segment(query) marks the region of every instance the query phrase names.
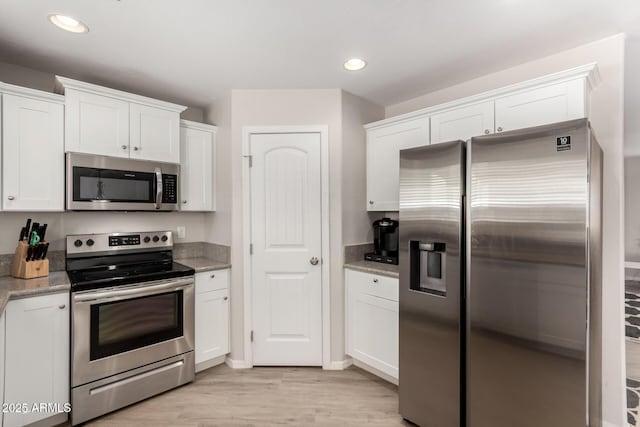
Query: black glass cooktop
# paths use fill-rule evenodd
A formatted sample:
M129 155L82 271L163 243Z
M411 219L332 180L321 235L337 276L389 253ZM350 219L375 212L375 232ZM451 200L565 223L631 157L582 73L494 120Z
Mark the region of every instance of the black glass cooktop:
M167 251L148 254L135 254L71 259L67 259L67 271L71 284L72 291L77 291L117 286L142 282L189 276L196 273L193 269L178 263L173 262L171 252Z

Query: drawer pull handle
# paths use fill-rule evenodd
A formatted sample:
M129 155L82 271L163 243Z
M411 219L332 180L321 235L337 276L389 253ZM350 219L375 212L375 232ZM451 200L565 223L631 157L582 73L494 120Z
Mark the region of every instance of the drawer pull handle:
M223 298L225 302L226 301L228 300L228 297L225 297Z
M378 279L376 278L374 278L373 281L373 283L378 283Z
M212 279L215 278L215 274L211 274L210 278Z

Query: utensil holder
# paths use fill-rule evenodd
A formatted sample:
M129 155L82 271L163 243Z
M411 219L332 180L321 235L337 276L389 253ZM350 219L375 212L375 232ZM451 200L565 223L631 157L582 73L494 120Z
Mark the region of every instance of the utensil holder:
M47 258L39 260L26 261L26 258L29 245L21 240L17 245L11 268L11 274L13 277L27 279L48 276L49 274L49 261Z

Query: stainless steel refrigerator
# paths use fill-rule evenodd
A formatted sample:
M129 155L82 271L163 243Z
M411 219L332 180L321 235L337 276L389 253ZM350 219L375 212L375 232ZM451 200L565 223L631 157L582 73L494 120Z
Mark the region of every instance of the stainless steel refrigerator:
M585 119L550 125L415 148L400 151L400 337L399 382L400 415L422 427L570 427L601 426L601 208L602 152Z

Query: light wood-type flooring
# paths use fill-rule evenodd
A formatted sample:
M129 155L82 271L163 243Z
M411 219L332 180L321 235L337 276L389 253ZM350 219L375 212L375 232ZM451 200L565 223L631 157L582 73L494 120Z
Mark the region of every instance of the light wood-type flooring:
M397 387L358 368L351 367L343 371L328 371L317 368L289 367L261 367L252 369L234 370L223 364L197 374L194 382L151 398L89 422L86 426L203 426L365 426L400 426L409 424L403 421L398 412Z

